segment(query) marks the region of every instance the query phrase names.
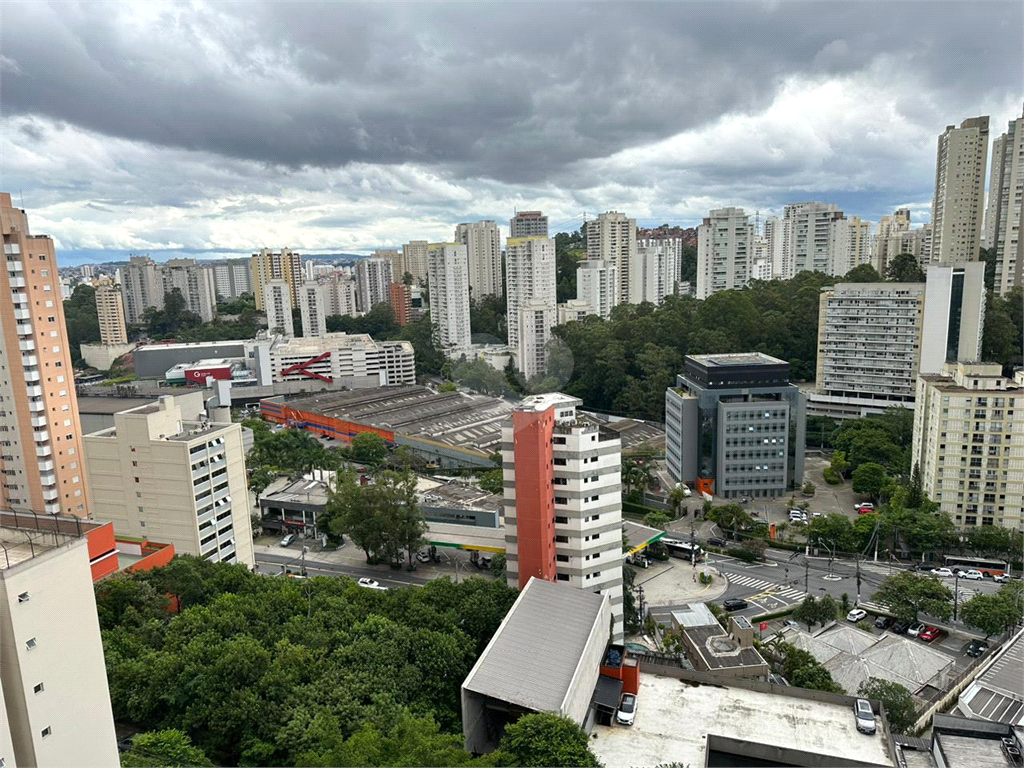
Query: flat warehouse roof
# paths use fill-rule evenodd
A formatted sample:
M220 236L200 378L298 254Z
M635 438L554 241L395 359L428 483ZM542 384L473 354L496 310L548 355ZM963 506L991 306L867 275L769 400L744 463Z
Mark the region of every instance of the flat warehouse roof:
M749 690L724 683L708 685L641 673L634 726L596 726L589 744L602 764L613 766L650 766L664 764L703 766L707 764L708 743L712 736L832 758L840 765L843 759L859 765L894 766L881 726L875 735L860 734L857 729L851 705L816 701L788 695Z

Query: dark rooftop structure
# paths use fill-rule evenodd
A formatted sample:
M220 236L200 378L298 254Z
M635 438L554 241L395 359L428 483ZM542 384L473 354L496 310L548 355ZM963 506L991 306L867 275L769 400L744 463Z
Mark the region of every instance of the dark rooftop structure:
M1012 725L940 714L935 714L932 723L932 752L936 765L954 767L963 766L973 768L1016 768L1022 765L1022 745Z
M708 389L768 386L781 386L789 383L790 366L788 362L759 352L685 356L684 367L687 376L697 383Z

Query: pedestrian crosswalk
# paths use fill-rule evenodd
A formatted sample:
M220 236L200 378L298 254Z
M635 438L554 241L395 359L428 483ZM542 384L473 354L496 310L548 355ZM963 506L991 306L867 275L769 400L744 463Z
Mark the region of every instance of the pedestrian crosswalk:
M728 573L727 577L730 585L738 585L745 586L757 591L767 593L774 597L781 598L787 598L793 601L800 601L806 596L806 592L792 587L744 575Z

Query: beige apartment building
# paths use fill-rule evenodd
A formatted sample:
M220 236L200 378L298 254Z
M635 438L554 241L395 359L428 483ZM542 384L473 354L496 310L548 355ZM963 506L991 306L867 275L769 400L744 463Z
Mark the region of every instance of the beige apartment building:
M960 527L994 525L1021 530L1024 499L1024 419L1014 416L1014 411L1024 408L1024 373L1018 372L1013 380L1005 378L999 364L957 363L945 367L941 374L922 374L918 380L913 443L913 464L919 465L925 493Z
M197 392L186 395L161 397L159 401L115 414L115 427L85 436L86 467L95 496L96 517L113 522L117 533L132 537L145 537L174 545L178 553L201 556L209 560L254 565L254 556L241 425L211 422L204 413L203 393Z
M1020 227L1024 211L1024 115L1009 122L1008 131L993 142L988 205L986 216L986 248L995 249L996 265L994 287L996 293L1003 295L1016 285L1021 285L1024 256L1024 243L1020 236Z
M264 298L264 308L267 318L269 331L289 337L294 336L294 317L291 309L295 306L292 300L293 292L287 281L274 279L265 283L261 291Z
M938 139L935 186L931 219L933 225L931 253L932 261L942 263L958 263L978 260L984 212L985 184L989 130L989 116L965 119L959 128L950 124Z
M495 221L486 220L477 222L457 224L453 241L466 246L469 269L470 296L477 301L486 296L494 295L499 297L504 295L504 288L500 231Z
M49 236L31 236L25 211L13 207L9 193L0 193L0 219L6 267L0 278L0 291L6 299L0 302L0 464L0 506L8 509L86 517L90 511L72 366L61 297L61 287L53 241Z
M99 285L96 289L95 296L100 332L101 344L106 346L128 344L123 301L119 287L109 283Z
M72 533L43 532L15 521L16 516L7 512L0 524L0 765L10 768L77 766L112 768L120 765L86 537Z
M414 284L421 284L426 282L428 274L429 252L429 242L424 240L414 240L402 246L402 264L404 271L408 271L412 275Z
M637 254L637 235L636 220L614 210L599 215L597 219L586 224L587 260L600 261L615 267L615 292L611 306L628 303L635 303L630 287L631 265ZM584 300L589 300L587 296L577 295Z
M291 289L290 301L292 306L298 306L298 289L304 280L300 254L283 247L279 253L265 248L250 258L252 287L257 310L261 312L265 311L264 298L264 288L271 280L283 280Z

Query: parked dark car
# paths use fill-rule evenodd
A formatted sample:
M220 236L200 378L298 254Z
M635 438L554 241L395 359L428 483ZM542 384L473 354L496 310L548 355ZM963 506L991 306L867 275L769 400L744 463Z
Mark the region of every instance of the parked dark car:
M746 600L740 599L728 599L723 602L723 606L726 611L732 611L741 610L747 608L749 604Z
M715 537L707 539L707 544L711 546L725 547L726 543L723 539Z
M976 658L982 655L988 648L988 643L982 640L974 639L970 643L966 651L967 655L973 658Z
M893 625L894 620L892 617L882 616L878 616L874 622L874 626L879 629L887 629Z
M933 564L925 563L921 563L916 566L916 570L923 572L928 572L933 570L937 567Z
M898 620L891 626L891 631L896 634L906 634L911 624L911 622L903 620Z

